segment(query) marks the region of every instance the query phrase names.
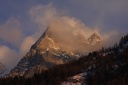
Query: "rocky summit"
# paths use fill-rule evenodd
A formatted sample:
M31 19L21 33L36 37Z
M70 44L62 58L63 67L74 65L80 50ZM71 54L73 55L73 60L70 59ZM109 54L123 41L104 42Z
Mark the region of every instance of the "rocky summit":
M55 65L63 64L70 61L77 59L83 55L83 53L81 51L88 51L93 49L94 50L95 50L101 47L102 40L101 39L99 35L95 33L91 35L88 39L85 39L85 37L79 34L80 35L76 35L73 37L76 37L77 41L70 40L69 40L67 36L65 40L64 36L62 39L60 34L59 36L57 32L55 34L49 27L38 40L31 46L30 50L20 61L16 66L15 68L10 71L9 76L11 76L13 77L17 75L18 76L31 77L35 74L33 73L39 73L43 70L45 70ZM71 43L68 44L67 40L75 42L72 44L74 44L77 43L77 44L75 45L72 46ZM79 44L80 44L79 47L77 45L79 40L80 43ZM76 49L83 49L80 51L78 50Z

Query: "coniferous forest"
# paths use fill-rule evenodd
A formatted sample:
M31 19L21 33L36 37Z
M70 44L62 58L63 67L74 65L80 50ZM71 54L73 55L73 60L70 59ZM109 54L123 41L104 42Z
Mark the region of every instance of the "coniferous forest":
M103 48L101 50L89 53L87 56L84 56L78 59L68 63L62 65L58 65L51 68L45 71L41 71L43 72L39 74L36 74L32 77L31 78L27 78L16 76L14 78L10 77L2 78L0 80L0 85L60 85L62 81L67 81L68 78L75 75L81 73L86 72L88 73L83 82L84 82L88 85L128 85L128 35L122 37L119 43L115 44L113 47Z

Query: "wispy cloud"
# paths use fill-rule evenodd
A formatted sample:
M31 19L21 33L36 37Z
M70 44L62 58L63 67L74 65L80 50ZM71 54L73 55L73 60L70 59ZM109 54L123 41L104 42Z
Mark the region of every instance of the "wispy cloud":
M20 44L20 42L23 36L23 33L20 27L20 22L17 20L13 18L9 18L3 25L0 25L0 39L5 40L3 41L8 42L16 46L17 48Z
M27 53L32 45L33 44L34 44L36 40L35 39L35 38L31 36L27 36L27 38L26 36L20 46L20 51L23 57L26 53L26 51Z
M20 53L19 55L15 50L9 48L8 46L0 45L0 62L2 62L8 69L12 69L12 67L14 67L18 62L20 58L19 57Z

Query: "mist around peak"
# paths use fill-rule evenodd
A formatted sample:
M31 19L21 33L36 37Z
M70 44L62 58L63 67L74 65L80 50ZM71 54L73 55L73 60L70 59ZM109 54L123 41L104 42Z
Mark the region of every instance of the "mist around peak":
M95 32L91 30L86 27L79 21L74 18L70 19L72 18L68 17L63 16L65 17L60 17L55 20L50 23L46 31L45 32L45 37L42 37L42 40L40 44L42 43L42 47L44 44L44 47L48 45L49 44L49 48L50 47L53 48L53 46L53 45L50 46L50 44L48 43L50 43L53 44L53 40L54 42L54 46L58 46L58 48L59 48L68 52L70 52L82 54L87 54L89 52L97 50L101 48L102 46L101 42L103 41L99 39L97 40L96 41L97 37L100 38L100 36ZM91 39L93 40L93 44L92 46L92 41L88 40ZM45 45L46 40L47 38L47 42ZM94 38L93 36L94 34ZM50 40L51 38L51 42ZM96 44L97 42L97 46ZM55 45L56 44L58 45ZM57 47L54 47L55 48Z

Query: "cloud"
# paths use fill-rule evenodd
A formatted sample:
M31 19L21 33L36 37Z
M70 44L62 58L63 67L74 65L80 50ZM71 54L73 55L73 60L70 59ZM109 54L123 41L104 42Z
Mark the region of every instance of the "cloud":
M20 22L17 20L13 18L9 18L3 25L0 25L0 39L6 42L8 42L12 44L17 47L20 45L21 40L23 36L22 30L21 30L20 26Z
M80 34L84 36L86 40L87 39L92 35L92 33L96 32L97 33L101 36L102 40L103 40L104 46L107 46L105 47L115 44L119 39L120 33L117 31L113 30L106 32L102 31L102 27L101 29L100 27L96 25L96 26L92 28L85 25L85 23L84 23L80 20L74 17L68 16L64 14L63 13L61 9L61 11L55 8L52 4L47 4L49 5L38 5L30 9L29 13L32 19L32 20L38 24L40 29L37 30L37 34L41 34L40 35L45 31L48 26L50 29L54 34L53 36L58 38L64 42L62 43L67 43L67 45L74 46L72 43L74 43L74 40L77 45L77 39L73 39L74 35L78 35ZM88 3L93 3L94 6L96 6L98 5L94 5L97 3L95 2L90 2ZM35 35L37 36L36 33ZM57 36L60 35L62 36ZM97 4L99 4L98 2ZM100 9L102 9L101 7ZM99 22L99 19L98 20Z
M97 47L89 45L88 44L88 38L90 38L90 36L94 33L96 33L100 34L97 29L90 29L89 27L85 26L86 25L79 20L73 17L64 16L62 17L58 17L57 20L53 21L50 25L48 31L50 31L51 36L49 37L52 37L56 42L57 40L59 44L62 49L70 52L80 53L85 54L91 51L93 51L100 48L101 47L103 46L101 46Z
M118 30L113 30L109 32L104 33L106 32L101 33L103 41L104 41L104 45L102 46L107 47L113 46L115 43L119 43L118 42L121 38L121 37L125 35L121 32L116 31Z
M21 58L21 53L16 50L17 49L21 48L20 47L20 43L21 45L24 34L21 29L20 23L21 22L13 17L10 18L4 23L0 25L0 40L4 43L2 44L7 43L9 43L9 45L4 45L0 45L0 62L1 62L9 69L13 68L18 62ZM12 48L9 47L11 47L10 45L12 45Z
M42 5L38 4L39 5L34 6L30 9L28 13L32 21L38 25L38 28L36 28L36 32L34 32L39 34L40 32L40 35L47 29L50 23L59 17L61 17L65 15L66 14L66 10L61 10L63 9L59 10L58 9L54 7L52 3L50 3L46 5Z
M53 7L51 3L47 5L39 5L35 6L30 9L29 14L32 20L39 25L39 29L41 29L41 31L47 30L46 29L47 27L52 20L57 17L60 16L60 13L58 13L56 8Z
M85 47L83 47L81 42L83 42L77 38L79 37L75 37L78 36L84 36L85 40L86 40L95 32L97 32L99 35L99 29L92 28L94 29L88 27L80 20L74 17L68 16L64 14L63 15L63 11L61 11L55 8L52 4L47 4L49 5L43 5L45 6L39 5L38 5L34 7L31 9L30 9L29 13L32 18L33 21L34 19L34 23L35 22L39 25L39 29L37 31L38 34L42 34L43 31L48 27L51 32L53 33L52 37L55 38L56 38L57 41L61 42L61 48L63 48L65 50L69 49L71 51L79 51L77 50L82 51L83 49L85 53L86 50L87 52L90 51L89 49L93 50L91 49L93 48L90 48L85 45Z
M33 44L34 44L36 40L35 39L35 38L31 36L27 36L23 41L20 47L20 51L23 57L26 53L26 51L27 53L32 45Z
M128 7L127 2L128 4L128 0L105 0L107 1L101 0L79 0L81 1L75 0L69 0L68 3L67 9L69 9L74 16L79 18L83 21L89 26L94 27L96 26L100 28L101 30L106 31L114 30L123 29L122 31L128 31L127 28L128 28L127 24L128 18L127 20L128 15L128 11L126 11Z
M61 26L60 29L62 29L62 30L66 28L66 26L71 30L73 31L72 27L73 28L80 28L78 29L86 28L90 28L84 25L86 24L83 23L79 20L74 17L66 16L68 15L62 14L64 13L63 10L60 10L56 9L51 3L47 5L39 5L35 6L30 9L29 14L33 21L38 24L39 28L37 28L36 33L35 35L39 34L41 35L50 25L52 23L55 21L59 21L63 23L64 21L65 27L61 28ZM90 30L91 33L91 30L89 29L86 30ZM75 29L76 33L78 30L76 31ZM71 27L68 27L69 26Z
M18 62L18 61L20 58L18 53L14 50L6 46L2 45L0 45L0 62L1 62L9 69L13 68Z
M25 33L23 33L21 26L21 22L15 18L13 17L10 18L4 23L0 25L0 40L4 43L9 43L9 45L7 44L8 45L4 44L6 45L0 45L0 62L1 62L9 69L13 68L25 54L25 52L27 52L28 51L30 47L33 43L34 42L32 38L28 36L26 37L25 38ZM10 45L11 43L12 47Z

